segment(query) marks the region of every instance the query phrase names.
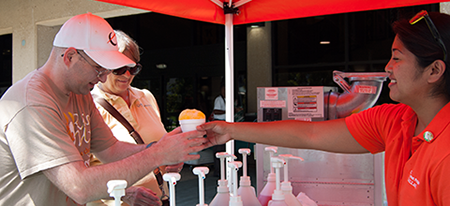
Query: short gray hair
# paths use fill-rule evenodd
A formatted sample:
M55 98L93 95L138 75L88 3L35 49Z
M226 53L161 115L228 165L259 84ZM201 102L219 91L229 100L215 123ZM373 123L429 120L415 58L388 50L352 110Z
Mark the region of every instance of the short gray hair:
M115 31L119 50L121 53L130 52L133 61L138 62L140 61L140 52L139 47L135 41L128 35L122 31L118 30L113 30Z

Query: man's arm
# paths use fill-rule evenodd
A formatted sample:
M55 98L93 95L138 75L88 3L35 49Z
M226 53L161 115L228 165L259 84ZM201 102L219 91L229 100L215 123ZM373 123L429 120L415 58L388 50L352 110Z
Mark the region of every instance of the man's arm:
M325 150L323 151L346 153L362 153L369 152L357 142L350 133L343 118L335 120L316 122L307 122L292 120L258 123L231 123L216 121L204 124L198 127L199 131L206 131L208 138L212 144L223 144L229 140L233 139L250 142L293 148L310 149Z
M146 145L140 145L124 144L120 142L109 148L101 152L100 156L105 159L105 155L110 155L115 157L107 158L107 161L112 161L128 155L126 158L106 164L87 168L82 161L71 162L63 165L48 169L43 171L47 178L61 190L78 203L82 204L108 196L106 184L109 180L118 179L126 180L130 185L143 177L161 165L170 165L199 158L199 155L191 155L190 153L197 152L209 146L206 138L200 138L206 133L196 131L181 133L181 129L179 128L165 135L161 140L154 144L149 149L145 149ZM123 152L125 154L116 154ZM130 155L137 152L135 155Z
M147 145L143 145L143 144L136 146L136 144L132 144L127 142L117 141L114 145L102 151L95 153L95 156L103 163L109 163L123 159L139 152L145 149Z

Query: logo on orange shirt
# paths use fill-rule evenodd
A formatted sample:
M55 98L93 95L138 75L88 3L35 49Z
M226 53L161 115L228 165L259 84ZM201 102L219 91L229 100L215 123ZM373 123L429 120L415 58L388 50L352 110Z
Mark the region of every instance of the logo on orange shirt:
M410 172L410 174L408 179L408 183L416 189L418 188L416 187L420 185L420 181L412 175L413 171L412 169Z

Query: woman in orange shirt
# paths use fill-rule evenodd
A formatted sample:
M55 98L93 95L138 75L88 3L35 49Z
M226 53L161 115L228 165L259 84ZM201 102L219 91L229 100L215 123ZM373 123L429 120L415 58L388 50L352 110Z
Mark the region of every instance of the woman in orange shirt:
M449 60L447 50L450 46L450 16L446 14L422 11L409 20L399 20L393 24L393 29L396 34L392 47L392 57L386 66L385 71L389 73L390 98L400 104L384 104L341 119L319 122L304 122L293 120L259 123L229 123L218 121L202 125L199 130L205 130L212 144L222 144L231 139L295 148L312 149L343 153L376 153L385 151L385 172L387 200L389 206L402 206L419 205L423 206L444 205L450 205L450 146L450 74L447 68Z

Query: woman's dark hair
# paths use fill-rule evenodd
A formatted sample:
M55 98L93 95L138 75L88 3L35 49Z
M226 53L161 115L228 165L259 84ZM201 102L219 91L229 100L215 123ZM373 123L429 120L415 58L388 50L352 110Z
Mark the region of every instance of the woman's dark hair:
M444 53L442 49L434 38L424 19L421 20L412 26L409 22L409 19L403 19L393 23L393 31L402 42L407 49L416 56L419 66L425 68L437 59L444 61ZM447 50L450 48L450 15L444 14L437 12L430 12L429 15L434 24L438 30ZM435 87L433 94L436 95L444 94L450 97L450 75L448 62L445 62L446 68L443 76L443 80ZM447 61L449 61L449 57L447 57Z

